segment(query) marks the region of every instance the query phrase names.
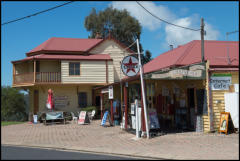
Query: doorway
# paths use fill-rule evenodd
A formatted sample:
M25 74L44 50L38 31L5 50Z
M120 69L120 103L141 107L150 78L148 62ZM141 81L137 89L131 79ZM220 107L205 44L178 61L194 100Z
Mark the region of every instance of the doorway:
M79 92L78 95L78 104L80 108L83 108L87 106L87 93L85 92Z
M35 116L39 110L39 91L38 90L34 90L34 109L33 112Z
M194 129L195 123L195 92L194 88L188 88L187 91L188 109L188 118L187 116L188 120L188 125L189 129Z

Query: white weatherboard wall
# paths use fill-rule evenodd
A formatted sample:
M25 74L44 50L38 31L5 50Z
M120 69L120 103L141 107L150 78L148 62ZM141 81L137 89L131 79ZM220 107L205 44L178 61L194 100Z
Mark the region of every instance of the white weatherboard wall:
M237 92L233 92L235 93L226 93L224 94L225 98L225 112L230 112L231 117L235 128L239 128L239 93Z
M123 47L122 47L114 41L110 39L111 40L106 40L102 43L96 47L91 50L90 53L95 54L109 54L112 59L113 59L114 81L115 82L116 82L120 81L120 77L122 78L126 77L125 76L122 71L120 66L120 62L122 61L124 57L129 55L132 53L130 53L125 50L123 50Z
M105 60L103 61L61 61L61 77L62 83L94 83L106 83L106 62ZM69 76L69 62L80 62L80 76ZM113 83L113 68L112 61L108 61L108 81L109 83Z

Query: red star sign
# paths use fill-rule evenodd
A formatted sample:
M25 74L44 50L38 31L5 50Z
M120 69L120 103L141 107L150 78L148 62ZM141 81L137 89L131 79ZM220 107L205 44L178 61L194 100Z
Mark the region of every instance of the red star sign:
M135 66L139 63L132 63L132 60L130 56L129 62L124 64L127 68L127 72L125 73L127 73L131 70L135 73L136 73L135 68Z

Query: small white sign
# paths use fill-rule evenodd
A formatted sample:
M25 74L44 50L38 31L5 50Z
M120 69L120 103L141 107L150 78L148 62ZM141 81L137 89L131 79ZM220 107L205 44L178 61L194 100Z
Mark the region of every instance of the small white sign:
M113 99L113 86L109 86L109 99Z
M214 76L210 78L211 88L213 90L229 90L229 86L231 85L231 77L223 77L215 76L214 78Z
M78 124L84 124L85 122L86 115L86 111L81 111L80 114L78 122Z
M139 71L140 70L139 65L138 59L133 56L128 56L124 57L121 63L121 68L123 73L127 76L135 76Z

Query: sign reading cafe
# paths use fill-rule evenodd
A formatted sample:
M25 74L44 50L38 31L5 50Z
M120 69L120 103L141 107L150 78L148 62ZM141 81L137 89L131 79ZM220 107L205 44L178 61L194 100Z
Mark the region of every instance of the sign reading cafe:
M214 90L229 90L229 86L231 85L231 77L229 76L224 76L226 77L222 76L212 76L210 79L211 89Z

